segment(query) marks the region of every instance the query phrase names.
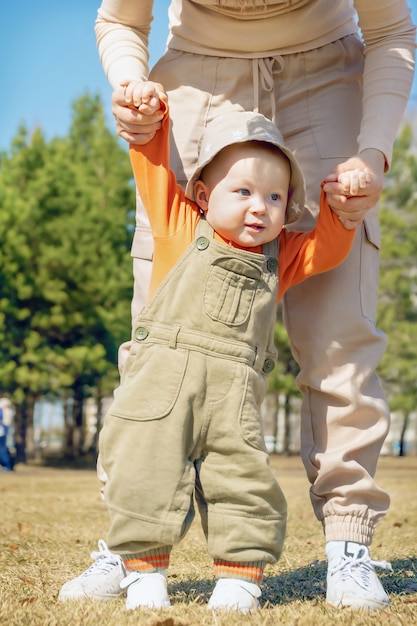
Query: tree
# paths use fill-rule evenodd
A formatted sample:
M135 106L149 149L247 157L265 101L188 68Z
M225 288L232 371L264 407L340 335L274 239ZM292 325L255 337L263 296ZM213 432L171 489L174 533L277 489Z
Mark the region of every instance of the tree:
M415 265L417 254L417 223L415 217L417 205L417 163L413 143L412 127L405 126L399 136L395 145L392 170L388 176L380 207L381 232L382 236L380 293L379 304L379 326L389 336L388 347L379 367L379 373L382 378L391 410L403 413L403 425L400 446L400 454L404 454L404 438L410 413L416 409L417 403L417 271Z
M2 344L0 359L0 384L16 406L16 441L20 457L24 459L27 439L29 447L34 403L39 396L51 392L70 392L79 402L75 427L81 427L83 397L90 394L99 381L103 393L110 392L117 380L117 346L128 337L130 328L131 263L129 253L133 223L134 191L127 152L105 125L101 100L87 94L75 102L69 136L46 142L39 128L30 137L23 126L19 128L9 154L2 155L0 163L0 230L3 234L0 256L0 337Z
M279 318L275 325L274 336L274 342L278 352L278 359L275 367L273 371L269 376L269 392L275 395L275 405L276 409L274 419L274 429L273 436L277 441L278 429L278 414L282 402L284 411L284 425L283 450L284 454L290 454L291 432L291 416L293 412L293 399L302 397L296 383L295 378L299 370L298 366L292 355L288 335L286 330Z

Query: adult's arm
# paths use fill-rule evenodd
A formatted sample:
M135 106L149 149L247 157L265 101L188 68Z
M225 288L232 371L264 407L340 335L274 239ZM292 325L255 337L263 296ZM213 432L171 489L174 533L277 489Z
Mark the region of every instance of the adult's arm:
M365 62L363 78L363 103L362 117L358 142L358 153L346 161L339 164L330 175L328 180L334 180L342 172L357 168L367 168L371 173L371 183L364 191L353 197L344 196L340 185L335 182L327 182L324 187L328 202L334 208L345 213L338 213L346 219L362 221L367 212L379 202L384 180L384 174L390 167L394 142L401 123L410 93L414 74L415 54L415 36L416 30L411 19L411 13L406 0L355 0L355 5L359 18L359 24L365 45Z
M153 0L103 0L99 9L95 25L95 31L101 64L110 83L114 89L118 88L123 81L130 80L147 80L149 72L148 62L149 60L148 43L152 20Z
M108 79L114 90L112 96L112 111L115 118L116 128L118 135L131 144L143 145L160 129L162 117L161 113L156 113L152 116L143 116L134 109L126 104L122 84L126 81L144 81L148 79L149 68L148 63L149 59L148 42L152 19L153 0L103 0L98 12L95 28L98 49L101 63Z
M411 19L411 13L406 0L355 0L355 5L359 18L359 24L365 44L365 63L363 81L363 110L361 127L358 139L359 154L368 149L377 149L385 155L386 167L390 166L394 141L399 129L409 97L413 81L416 43L416 30Z

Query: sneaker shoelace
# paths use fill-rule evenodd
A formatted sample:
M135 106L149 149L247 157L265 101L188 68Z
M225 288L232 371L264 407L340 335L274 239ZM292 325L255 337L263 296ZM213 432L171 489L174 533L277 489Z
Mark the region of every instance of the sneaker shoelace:
M393 571L391 564L386 561L372 561L366 550L360 549L357 553L351 556L342 555L341 559L338 564L334 566L332 573L333 574L340 572L342 580L348 580L348 578L352 576L364 589L369 590L371 586L371 574L374 570L375 567L391 571Z
M83 576L87 576L101 572L107 573L111 571L114 566L119 566L122 570L122 561L120 557L109 550L104 540L99 540L98 543L99 551L93 551L90 556L95 562L84 572Z

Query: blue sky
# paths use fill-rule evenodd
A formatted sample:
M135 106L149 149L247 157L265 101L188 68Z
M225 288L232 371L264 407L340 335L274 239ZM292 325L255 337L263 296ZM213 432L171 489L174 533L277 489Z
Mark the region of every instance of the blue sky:
M99 62L94 33L94 23L100 0L40 0L34 1L10 0L2 3L0 30L0 73L2 89L0 100L0 150L8 150L20 122L24 122L29 130L40 125L47 139L67 133L71 117L71 104L88 90L91 94L100 93L111 125L110 101L111 91ZM167 35L167 8L170 0L155 0L155 17L150 40L151 63L155 62L164 49ZM417 22L417 0L409 0L415 24ZM417 80L416 76L411 101L417 106Z
M0 150L8 150L22 120L30 130L39 125L48 139L67 134L72 114L71 105L76 99L87 91L93 94L100 93L108 115L109 125L113 124L110 108L111 90L99 61L94 32L94 23L101 0L8 0L2 3L0 21L0 82L2 86L0 100ZM151 61L155 62L165 48L168 24L167 11L169 0L155 0L156 16L153 24L150 45Z

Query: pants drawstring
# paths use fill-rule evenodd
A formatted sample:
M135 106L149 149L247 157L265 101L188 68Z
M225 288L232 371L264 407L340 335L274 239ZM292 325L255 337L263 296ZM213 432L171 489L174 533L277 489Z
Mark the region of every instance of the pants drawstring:
M254 111L258 113L259 111L259 87L260 85L262 90L270 94L271 120L275 123L277 123L276 116L276 102L274 90L274 75L273 77L274 64L278 64L278 69L277 73L281 72L284 66L284 60L282 56L278 56L274 57L258 58L252 59L253 81L254 107Z

